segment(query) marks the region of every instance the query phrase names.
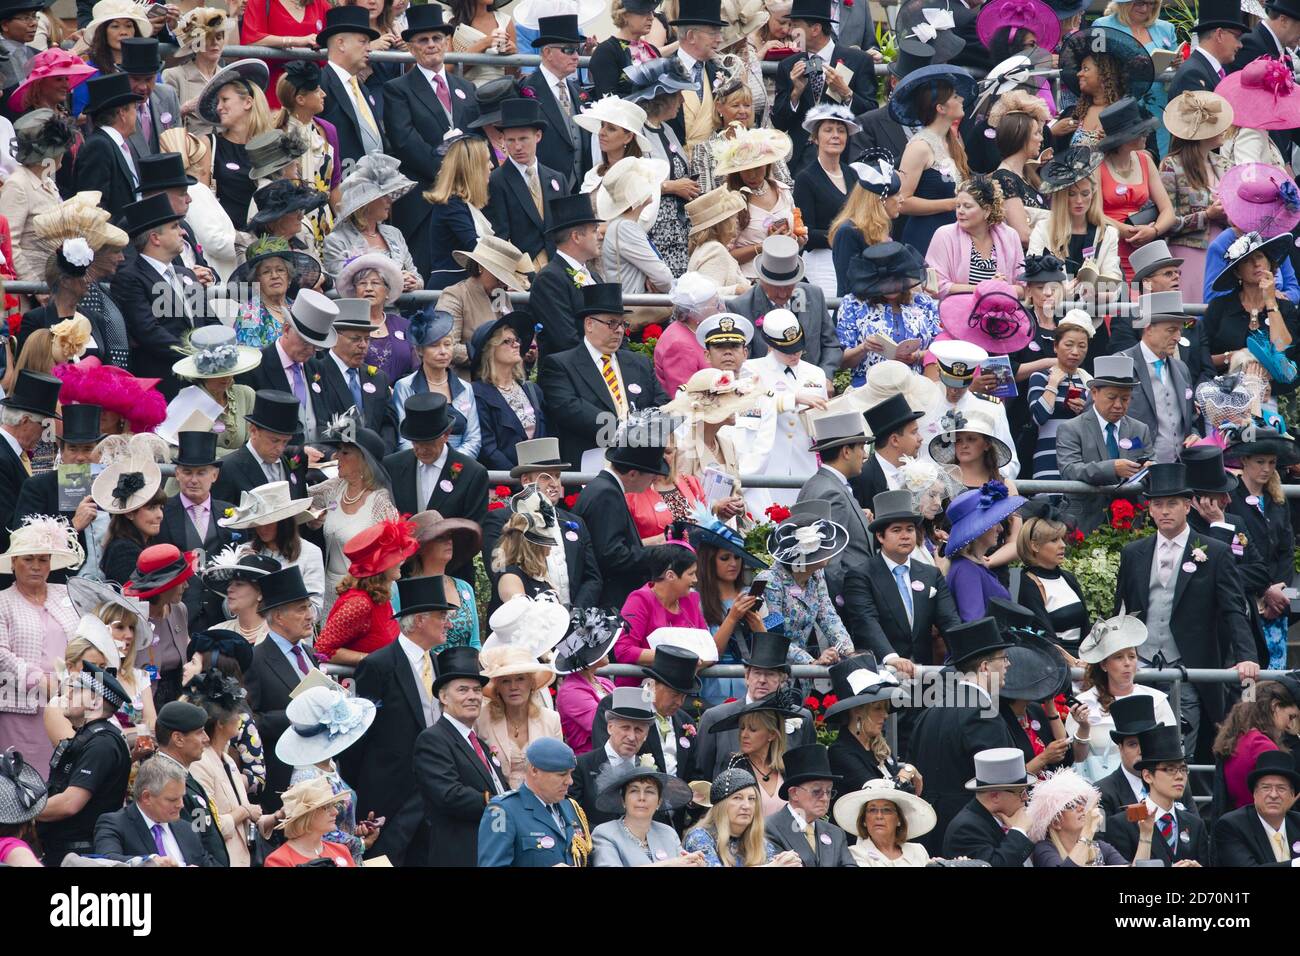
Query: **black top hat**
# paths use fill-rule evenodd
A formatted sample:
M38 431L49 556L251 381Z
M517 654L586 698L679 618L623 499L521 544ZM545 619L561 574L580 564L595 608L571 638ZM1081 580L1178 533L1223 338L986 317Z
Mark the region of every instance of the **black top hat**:
M1050 253L1027 255L1024 260L1023 274L1019 278L1025 282L1034 283L1065 282L1068 278L1063 261Z
M615 443L606 448L605 457L611 464L625 468L663 476L671 473L664 458L665 447L663 435L656 433L652 430L636 426L621 428Z
M1184 763L1185 757L1181 733L1179 727L1162 725L1137 734L1142 754L1135 766L1136 770L1154 770L1159 763Z
M976 657L1014 646L1014 641L1004 634L993 617L989 616L964 623L946 630L942 635L949 650L949 661L956 668Z
M63 443L76 445L97 443L105 437L100 427L101 406L89 404L68 404L63 406L62 412L63 426L60 438Z
M26 12L43 10L50 5L50 0L9 0L0 4L0 22L4 21Z
M1130 96L1126 96L1102 109L1099 115L1099 120L1106 136L1094 146L1098 151L1105 153L1133 140L1141 138L1160 125L1160 117L1145 116L1137 100Z
M1034 613L1019 603L1005 598L996 597L988 599L987 612L997 622L999 627L1005 631L1013 629L1026 629L1036 631L1041 630L1041 623Z
M553 198L549 203L550 223L547 230L553 234L566 231L581 225L603 222L594 214L590 192Z
M721 16L721 0L683 0L679 5L677 18L671 21L671 26L678 26L701 25L722 27L726 25Z
M1109 734L1115 743L1119 744L1127 737L1139 736L1160 726L1154 718L1154 698L1144 693L1137 693L1124 698L1115 699L1111 704L1109 712L1116 727Z
M1019 643L1007 649L1007 655L1011 663L1000 684L1000 693L1003 700L1041 701L1054 697L1070 684L1069 665L1056 646L1044 638L1024 635Z
M157 74L162 68L162 63L158 39L154 37L134 37L121 40L121 52L120 71L130 76L147 76Z
M455 32L456 26L443 19L443 9L441 5L436 3L424 3L409 7L406 14L407 28L402 31L401 36L404 41L408 41L417 34L427 32L438 32L450 36Z
M519 86L513 77L506 76L486 81L476 92L478 104L481 112L478 118L469 124L469 129L480 129L486 126L499 126L501 105L506 100L519 97Z
M720 719L711 726L709 732L714 733L738 729L744 716L760 712L774 712L781 718L799 718L802 714L802 702L798 694L788 686L782 686L768 695L745 705L729 715Z
M748 656L742 654L742 660L746 666L772 670L788 671L790 667L788 656L790 641L785 636L769 632L755 632L751 638Z
M903 428L909 423L924 416L924 412L914 412L905 397L899 393L867 409L864 415L874 443L878 445L883 443L892 433Z
M357 6L341 6L328 9L326 13L325 26L316 35L317 45L323 49L327 46L328 39L335 34L344 33L355 33L364 34L370 41L379 38L380 33L369 25L369 12L365 8Z
M831 666L829 672L833 694L838 700L825 711L824 717L828 722L838 723L857 707L884 701L892 704L894 696L900 686L898 680L887 673L880 674L874 654L869 653L853 655Z
M872 505L875 516L868 526L868 530L873 535L884 530L896 522L910 522L918 525L923 519L913 508L911 492L905 489L880 492L874 496Z
M433 611L448 611L457 609L460 605L446 600L446 578L443 574L426 576L400 579L397 583L397 590L400 607L394 614L395 618Z
M179 153L164 152L142 157L136 162L140 183L140 193L144 194L171 188L185 189L198 181L186 173L183 157Z
M896 77L901 78L913 71L925 66L931 65L935 55L935 49L928 44L914 37L907 37L897 43L897 57L889 66L889 72Z
M216 449L217 445L217 436L215 432L191 431L180 431L178 435L178 452L174 459L176 465L191 467L199 467L215 465L219 463Z
M835 783L841 780L842 776L831 772L828 747L818 742L788 749L783 757L784 767L783 781L778 790L778 796L783 800L788 799L788 790L790 786L816 780L828 780Z
M476 648L469 646L455 646L447 649L434 657L436 674L432 687L435 696L442 685L454 679L463 678L476 680L482 685L487 685L488 679L480 672L479 653Z
M268 389L256 391L253 409L246 417L247 421L267 430L279 434L292 435L299 430L299 408L298 401L291 393Z
M1300 0L1273 0L1264 4L1265 10L1269 13L1278 13L1292 17L1294 19L1300 19Z
M442 437L454 426L448 401L443 395L429 392L412 395L405 405L405 417L399 429L400 436L410 441L432 441Z
M1254 767L1247 776L1247 786L1252 792L1259 780L1265 776L1283 776L1288 780L1294 790L1300 791L1300 772L1297 772L1293 755L1283 750L1271 750L1260 753Z
M850 260L848 270L848 284L855 298L862 301L872 298L901 293L918 285L923 281L926 267L924 257L912 246L891 240L869 246L862 253Z
M1185 465L1176 461L1175 463L1156 463L1149 466L1144 480L1143 495L1149 499L1167 497L1191 497L1192 493L1187 478Z
M143 101L144 97L131 91L130 77L123 73L113 73L92 78L86 82L85 87L88 97L85 113L93 118L99 112L124 105Z
M297 565L288 565L279 570L262 576L258 583L261 594L260 611L263 613L277 607L302 600L310 600L311 595L305 584L300 570Z
M1185 468L1186 482L1189 489L1196 494L1230 494L1238 485L1238 479L1224 470L1222 449L1212 445L1198 445L1182 449L1178 458Z
M1239 0L1199 0L1196 23L1193 28L1196 33L1208 32L1218 28L1233 29L1244 32L1247 28Z
M630 13L642 15L652 13L656 10L661 0L625 0L623 6L625 11Z
M688 651L674 646L663 645L655 649L652 665L641 669L643 674L681 693L694 695L700 691L701 683L697 675L699 658Z
M144 233L174 221L180 220L184 216L174 211L170 197L164 193L159 193L126 205L122 210L121 219L123 227L132 239Z
M832 15L832 5L831 0L795 0L787 17L791 20L819 22L830 24L836 22Z
M45 417L60 418L56 411L58 398L62 383L60 379L51 375L24 369L19 371L17 380L10 394L0 401L0 405L23 411L33 412Z
M523 128L543 129L545 124L542 118L540 105L536 99L519 98L505 99L501 104L500 117L495 125L500 129Z
M574 14L564 14L560 15L538 17L538 36L530 43L534 49L539 49L547 45L558 44L581 44L584 39L579 29L578 16Z
M597 314L627 314L631 311L623 307L623 286L618 283L597 283L581 288L582 303L577 312L578 317Z

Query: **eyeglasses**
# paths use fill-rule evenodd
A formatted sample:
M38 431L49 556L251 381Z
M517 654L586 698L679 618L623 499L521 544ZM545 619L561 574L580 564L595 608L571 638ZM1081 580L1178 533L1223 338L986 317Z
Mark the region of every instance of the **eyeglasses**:
M1189 772L1188 767L1185 763L1176 765L1167 765L1163 764L1156 767L1156 771L1167 773L1174 776L1186 776Z
M628 331L631 327L630 323L623 320L613 319L615 320L603 320L590 315L591 320L614 331Z
M799 787L799 789L806 793L815 800L828 799L833 795L833 788L825 787L810 788L808 787Z
M579 51L579 47L572 45L565 45L561 46L557 45L549 48L558 50L565 55L569 56L576 55Z
M497 344L501 347L520 347L520 339L511 337L513 338L504 338Z
M1273 794L1284 795L1293 792L1293 788L1288 784L1259 784L1255 789L1266 794Z
M869 807L864 811L866 815L883 816L890 816L897 815L897 808L892 805L884 807Z

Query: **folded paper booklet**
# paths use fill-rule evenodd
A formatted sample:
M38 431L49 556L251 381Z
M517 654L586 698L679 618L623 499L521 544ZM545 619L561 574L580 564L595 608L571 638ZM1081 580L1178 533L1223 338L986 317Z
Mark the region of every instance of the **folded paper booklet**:
M839 63L834 67L833 71L842 77L847 85L851 86L852 79L856 73L843 63ZM837 94L830 86L828 81L826 89L826 94L837 102L844 102L844 99ZM850 88L849 98L851 101L852 93Z
M290 691L290 698L294 699L307 690L317 687L327 687L335 690L344 691L340 684L318 669L314 668Z
M919 338L909 338L900 343L895 341L888 335L884 333L874 333L867 337L866 341L880 345L883 354L886 359L893 360L900 349L915 351L920 346L921 342Z
M1181 62L1182 58L1180 54L1176 51L1161 49L1150 51L1150 56L1154 69L1155 75L1158 76L1164 72L1172 66L1175 67Z
M1144 465L1141 469L1131 477L1121 483L1121 487L1138 486L1142 484L1149 469L1149 466Z
M980 374L993 374L998 382L989 394L1005 400L1015 398L1018 393L1013 371L1009 357L1004 355L991 356L982 363L980 369Z
M58 511L65 513L73 513L84 499L90 494L93 480L92 465L88 463L79 465L61 464L57 467Z
M732 497L735 493L735 482L731 475L715 467L709 466L703 470L701 477L701 483L706 504L711 507L719 501Z
M362 864L363 867L393 867L392 863L385 854L380 857L363 859Z

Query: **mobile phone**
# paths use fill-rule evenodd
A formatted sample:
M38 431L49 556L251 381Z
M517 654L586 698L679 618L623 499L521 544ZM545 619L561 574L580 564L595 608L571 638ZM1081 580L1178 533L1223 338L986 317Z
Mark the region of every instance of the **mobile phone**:
M1078 387L1072 386L1067 391L1067 400L1074 400L1082 398L1082 391Z
M757 598L761 598L768 584L768 579L758 578L752 582L748 592L750 596Z
M1124 807L1127 821L1135 823L1143 821L1151 815L1145 802L1136 804L1128 805Z

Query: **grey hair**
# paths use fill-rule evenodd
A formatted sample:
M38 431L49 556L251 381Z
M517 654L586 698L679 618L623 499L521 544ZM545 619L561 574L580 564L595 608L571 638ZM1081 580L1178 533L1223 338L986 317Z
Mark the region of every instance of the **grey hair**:
M187 774L184 769L173 761L155 756L139 765L132 789L133 798L137 803L145 791L158 796L166 785L173 782L179 782L184 786Z
M406 615L398 618L399 629L403 635L408 637L417 632L424 619L428 616L426 611L414 614Z
M16 427L21 425L26 421L43 424L47 419L28 411L6 407L0 409L0 426Z

